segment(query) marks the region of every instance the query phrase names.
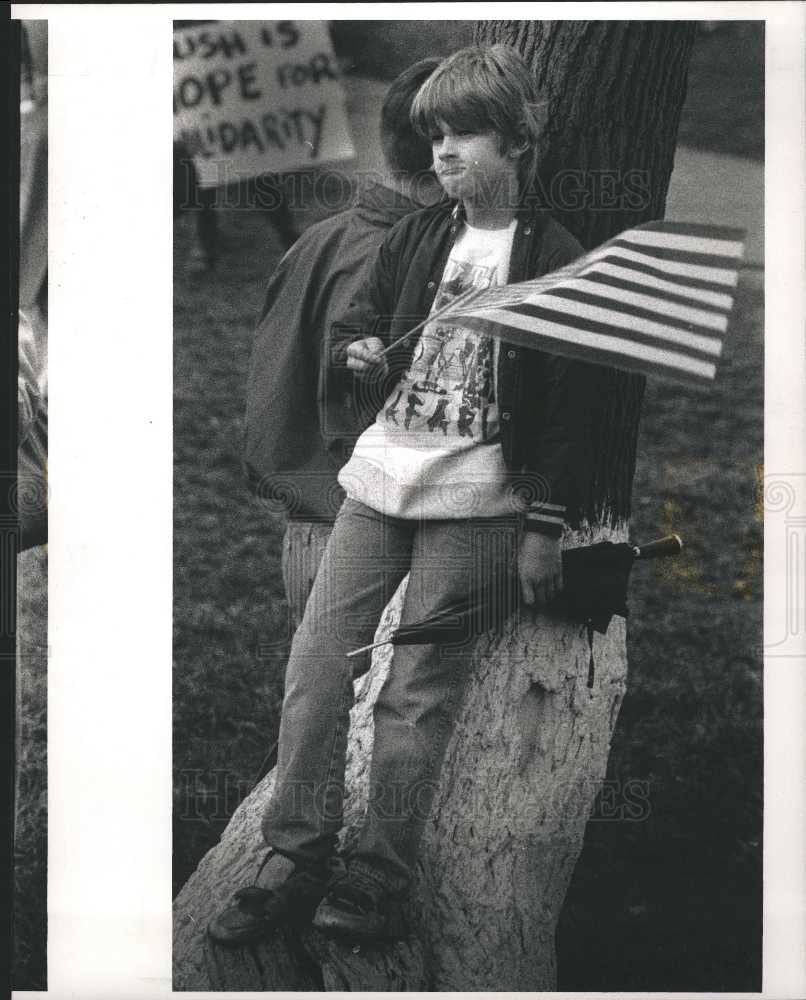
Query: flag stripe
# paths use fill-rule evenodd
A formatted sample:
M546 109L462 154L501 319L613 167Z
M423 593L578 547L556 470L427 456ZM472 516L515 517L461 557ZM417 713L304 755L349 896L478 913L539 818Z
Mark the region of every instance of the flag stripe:
M616 335L621 331L629 331L631 336L648 344L664 342L682 347L690 351L717 358L721 352L722 341L718 338L695 334L649 320L567 299L545 296L540 298L539 303L529 302L511 308L508 313L557 321L557 313L574 317L574 326L584 330ZM505 340L507 334L501 333Z
M602 334L548 321L540 322L540 337L535 337L535 327L529 317L495 310L467 318L467 325L493 336L501 337L514 344L584 361L636 372L645 375L661 376L695 384L713 380L716 370L714 362L692 357L686 354L637 342L621 337Z
M674 325L679 325L684 329L690 329L692 325L724 333L727 327L727 316L723 313L710 312L685 306L666 298L660 298L634 292L619 285L596 281L593 275L584 278L569 282L565 288L546 291L545 296L556 297L568 295L581 301L588 301L592 304L611 305L614 301L619 308L634 316L652 319L653 315L661 315Z
M646 246L665 248L689 253L710 255L727 258L742 258L744 247L740 241L731 241L715 238L664 232L640 230L635 230L630 232L627 238L630 242Z
M647 288L653 288L672 296L688 300L695 300L727 311L731 310L733 303L732 295L722 292L715 292L683 283L679 284L656 277L642 270L632 269L605 262L602 262L596 272L586 275L586 279L601 281L615 279Z
M581 280L594 294L599 294L603 286L646 297L657 303L666 302L697 312L701 312L711 320L717 317L727 320L733 303L732 296L725 295L726 303L717 308L710 308L706 304L675 292L655 290L652 286L640 283L635 279L635 275L629 272L622 272L628 275L628 278L615 277L608 273L599 273L605 269L599 269L599 271L586 274ZM707 321L702 325L709 326Z
M602 258L596 263L595 274L605 265L614 266L621 266L639 275L644 274L669 282L687 290L693 287L714 294L725 295L731 293L726 293L723 286L696 276L682 277L638 261L632 261L623 256L618 256L625 251L615 251L610 255Z
M661 260L666 260L699 266L721 268L731 272L736 269L738 262L735 258L708 253L699 253L691 251L685 251L663 246L657 244L650 246L638 239L632 237L641 235L631 230L607 242L604 246L619 247L624 246L636 252ZM666 238L662 234L658 234L656 239Z
M746 236L746 230L740 228L690 222L679 222L663 220L656 220L635 228L640 231L665 232L687 235L705 236L730 241L743 241Z
M451 313L451 319L460 319L464 316L473 315L481 309L515 309L528 304L541 305L550 310L558 310L582 317L597 319L620 326L628 323L619 321L619 313L645 322L636 325L630 320L629 328L656 332L658 314L666 321L660 327L679 330L686 336L696 336L699 332L713 344L719 343L709 331L725 332L727 325L727 316L721 313L713 313L681 306L671 301L633 293L619 285L613 286L586 278L565 282L561 288L552 289L524 299L506 301L486 299L482 304L463 307ZM558 298L580 304L573 308L565 308L557 303Z
M737 273L735 269L709 268L683 264L676 261L665 260L620 247L603 248L597 259L586 266L591 267L602 262L620 262L663 278L673 280L677 277L695 282L697 287L718 290L726 286L733 287L737 284Z

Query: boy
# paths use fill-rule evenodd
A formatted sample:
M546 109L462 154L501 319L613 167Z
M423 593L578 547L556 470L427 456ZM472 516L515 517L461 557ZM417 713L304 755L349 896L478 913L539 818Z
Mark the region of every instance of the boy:
M431 138L435 173L451 201L414 213L395 226L381 247L370 277L334 331L331 395L355 377L355 403L371 420L338 478L346 494L292 649L287 670L275 790L264 816L263 835L271 848L254 887L236 893L236 904L211 923L210 934L222 944L240 944L292 921L366 940L394 936L394 905L411 881L416 853L469 662L434 644L398 646L374 711L375 732L367 816L342 873L327 879L341 821L344 768L352 693L352 668L344 653L371 640L382 609L407 571L410 577L400 621L415 622L457 601L499 600L515 562L524 603L549 600L561 589L561 538L584 433L585 366L501 343L452 323L432 322L387 357L380 351L467 287L520 281L555 270L581 254L580 244L543 212L530 212L527 202L537 169L539 130L534 84L529 69L511 47L466 48L444 61L420 89L411 110L415 127Z

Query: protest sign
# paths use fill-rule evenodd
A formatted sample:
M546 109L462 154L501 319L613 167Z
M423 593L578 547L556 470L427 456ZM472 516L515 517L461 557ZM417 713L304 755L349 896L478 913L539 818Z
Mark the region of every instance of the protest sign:
M271 172L280 172L351 158L355 155L348 128L342 87L326 21L216 21L174 30L174 140L183 143L193 158L201 187L210 187Z

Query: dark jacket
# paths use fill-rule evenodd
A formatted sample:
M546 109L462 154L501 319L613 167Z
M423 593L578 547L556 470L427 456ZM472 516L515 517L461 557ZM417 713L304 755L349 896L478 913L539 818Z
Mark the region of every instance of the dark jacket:
M412 200L374 181L360 190L354 207L308 228L279 263L268 284L263 311L255 334L247 391L245 458L246 472L254 488L278 510L298 519L333 521L344 495L336 480L338 470L349 455L357 432L353 423L322 423L317 406L318 387L323 337L333 320L344 314L366 278L379 246L393 225L419 207Z
M584 474L582 464L589 427L588 407L592 366L502 342L497 372L498 402L504 458L513 478L513 483L527 504L529 527L557 535L569 510L575 504ZM383 243L366 283L361 287L341 321L331 328L331 366L324 407L334 412L351 408L359 427L371 424L389 391L410 362L417 336L389 354L389 374L384 380L356 379L346 368L346 346L354 340L374 335L390 344L427 316L462 220L461 206L446 201L410 215L396 226ZM519 212L510 261L509 283L541 276L570 262L584 253L580 243L547 213Z

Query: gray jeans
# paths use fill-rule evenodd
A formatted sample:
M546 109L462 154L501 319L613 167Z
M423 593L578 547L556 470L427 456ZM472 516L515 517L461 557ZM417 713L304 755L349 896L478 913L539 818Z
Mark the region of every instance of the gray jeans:
M517 539L514 521L502 519L415 521L387 517L349 498L339 512L291 649L282 711L275 790L262 819L266 843L300 863L322 861L333 852L342 822L345 760L354 675L369 664L358 666L343 654L372 641L381 613L406 573L410 573L400 624L418 621L453 602L484 597L491 607L512 601L517 580L514 571ZM450 647L433 644L396 646L389 674L374 707L374 739L367 815L350 863L395 890L408 883L454 716L468 673L471 644Z

